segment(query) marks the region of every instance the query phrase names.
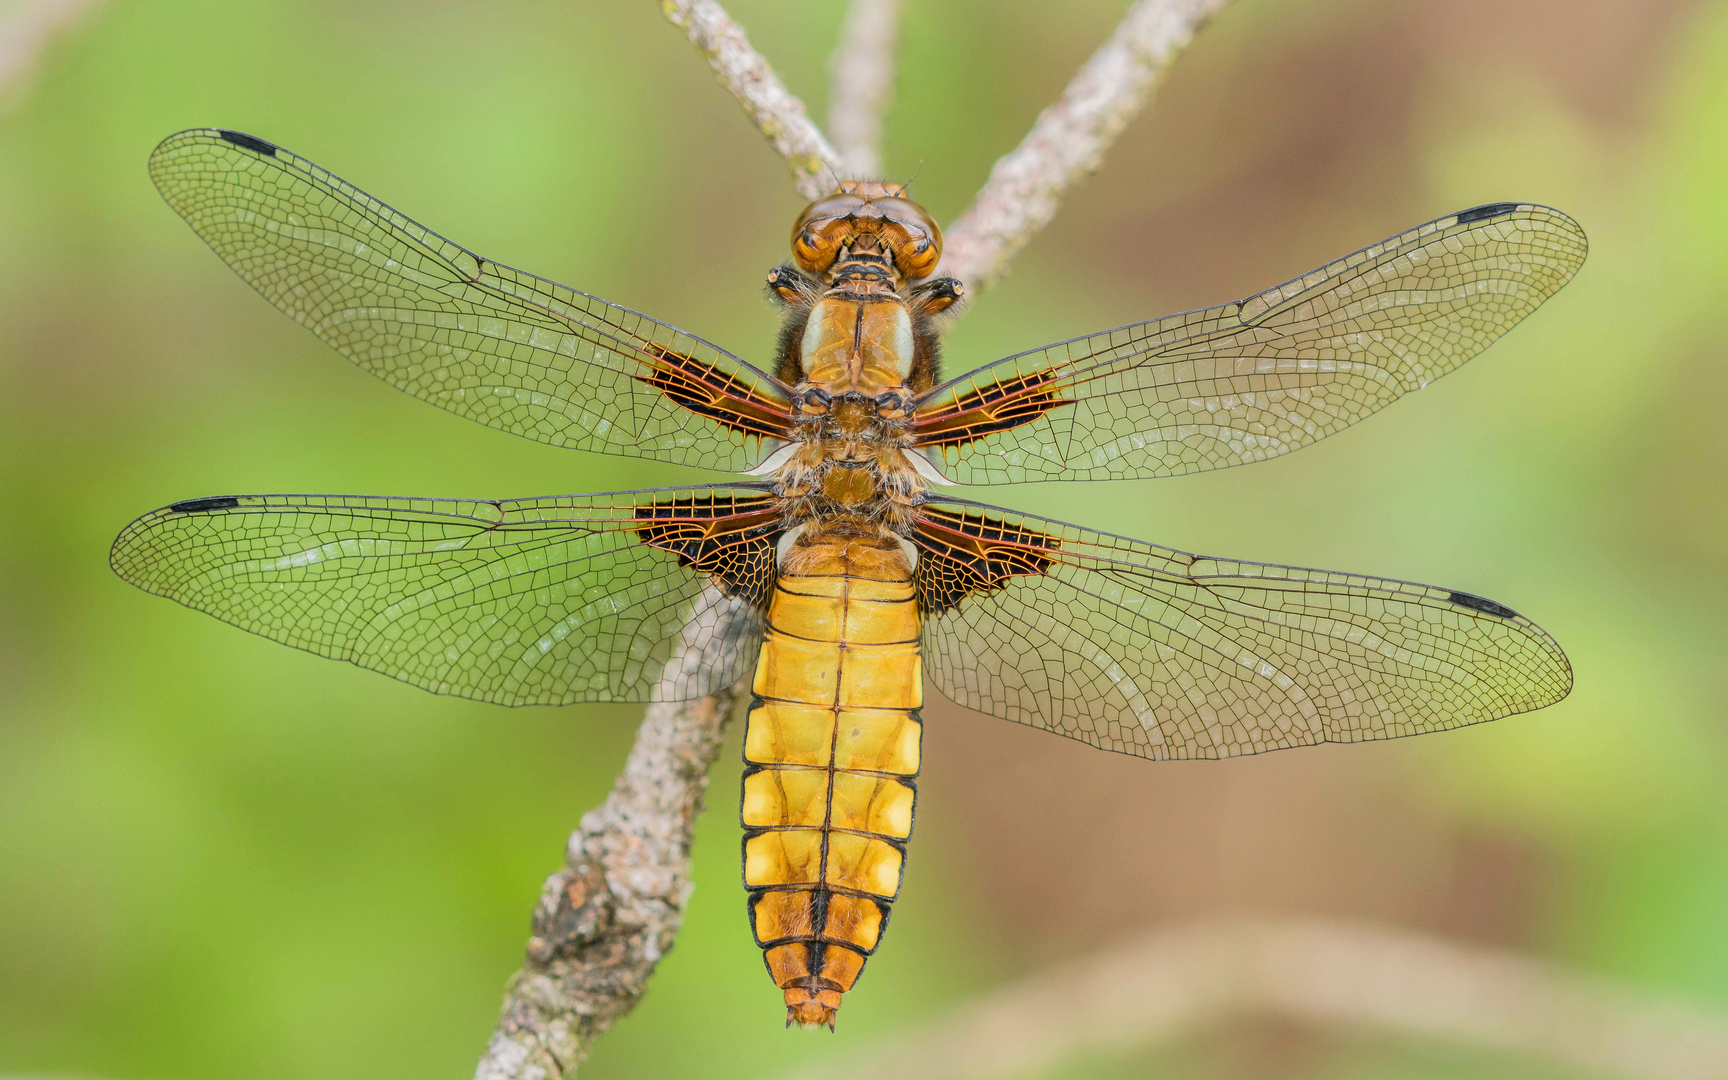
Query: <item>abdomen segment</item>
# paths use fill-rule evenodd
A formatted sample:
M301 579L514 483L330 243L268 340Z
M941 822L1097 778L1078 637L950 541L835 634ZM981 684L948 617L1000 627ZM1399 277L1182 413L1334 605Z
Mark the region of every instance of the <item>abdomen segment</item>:
M851 988L880 939L902 877L904 846L912 830L921 733L918 622L909 565L892 539L847 537L804 540L783 567L770 605L769 626L757 669L745 735L743 792L744 872L753 929L772 976L785 993L789 1023L831 1026L842 994Z

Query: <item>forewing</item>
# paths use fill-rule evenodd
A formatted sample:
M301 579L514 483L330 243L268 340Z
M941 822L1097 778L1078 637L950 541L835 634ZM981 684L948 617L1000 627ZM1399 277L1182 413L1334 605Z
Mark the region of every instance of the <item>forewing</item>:
M301 157L249 135L197 128L168 137L151 155L150 174L164 197L225 262L269 301L357 365L401 390L480 423L554 445L738 472L761 458L761 440L785 437L786 391L778 381L713 345L636 312L489 260L454 244Z
M1430 222L1240 302L1174 315L1013 356L957 378L925 394L918 403L913 433L953 480L970 484L1168 476L1236 465L1280 455L1317 441L1444 375L1484 349L1570 280L1586 258L1586 238L1575 221L1548 207L1507 203L1479 207Z
M779 500L756 489L705 488L491 502L303 495L221 497L180 502L138 518L119 535L110 556L119 576L140 587L276 641L378 671L433 692L509 705L690 699L735 683L755 658L760 637L760 604L772 583ZM659 681L682 631L685 658L666 680Z
M1557 643L1530 620L1490 600L1442 588L1359 575L1205 557L973 504L927 503L916 535L925 669L942 693L967 707L1116 751L1154 759L1221 758L1301 745L1382 739L1463 726L1540 708L1564 698L1571 686L1571 668Z

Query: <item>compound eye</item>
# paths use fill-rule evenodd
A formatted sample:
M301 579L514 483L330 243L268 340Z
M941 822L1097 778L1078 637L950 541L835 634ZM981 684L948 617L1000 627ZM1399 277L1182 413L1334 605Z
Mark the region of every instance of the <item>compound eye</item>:
M897 268L908 279L923 278L932 272L940 258L942 241L940 230L931 215L915 202L903 198L889 197L872 200L874 204L893 225L886 231L892 245Z
M864 204L864 200L856 195L836 194L812 203L804 210L795 223L792 233L792 251L799 265L808 272L820 274L831 266L839 250L854 231L850 219Z

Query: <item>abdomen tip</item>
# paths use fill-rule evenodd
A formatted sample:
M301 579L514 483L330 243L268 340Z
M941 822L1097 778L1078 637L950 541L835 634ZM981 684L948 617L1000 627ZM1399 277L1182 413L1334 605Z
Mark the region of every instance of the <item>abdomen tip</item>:
M804 1029L814 1029L825 1026L833 1032L835 1024L835 1017L840 1003L841 993L831 990L812 991L802 988L789 988L784 991L787 1008L787 1027L796 1025Z

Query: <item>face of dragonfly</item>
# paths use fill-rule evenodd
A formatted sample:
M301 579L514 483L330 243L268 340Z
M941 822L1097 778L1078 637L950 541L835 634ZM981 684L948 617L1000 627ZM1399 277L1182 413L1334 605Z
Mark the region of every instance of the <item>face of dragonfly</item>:
M810 204L799 216L792 230L792 251L799 267L833 285L833 267L846 261L846 257L866 252L879 253L890 262L901 283L927 277L934 269L941 255L941 233L932 217L921 206L907 198L901 185L851 181L841 182L834 194Z

